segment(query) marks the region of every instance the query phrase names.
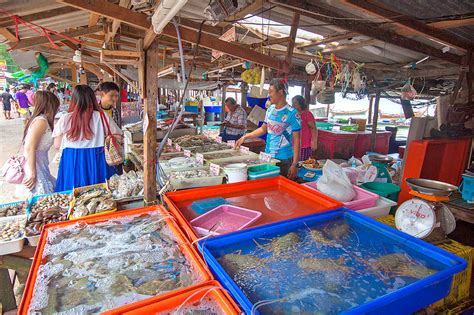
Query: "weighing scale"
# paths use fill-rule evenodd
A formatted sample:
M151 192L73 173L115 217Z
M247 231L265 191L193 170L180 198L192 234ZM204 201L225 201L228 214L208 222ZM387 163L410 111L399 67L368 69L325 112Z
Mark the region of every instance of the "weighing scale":
M415 197L406 201L400 205L395 214L395 222L397 229L418 238L420 238L432 243L436 243L443 242L448 234L454 231L456 227L456 223L455 218L447 206L441 202L448 201L451 194L457 190L456 186L441 182L432 180L412 178L408 178L406 182L411 189L410 194Z
M392 179L388 169L388 166L394 162L394 160L392 157L385 155L373 154L368 156L372 163L372 167L367 170L366 181L371 181L379 182L392 183Z

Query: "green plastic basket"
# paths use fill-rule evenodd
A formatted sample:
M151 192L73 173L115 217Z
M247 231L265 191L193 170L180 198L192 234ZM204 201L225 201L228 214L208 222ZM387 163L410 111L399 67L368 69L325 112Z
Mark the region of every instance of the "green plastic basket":
M352 132L357 132L358 130L358 125L354 124L356 125L349 125L341 126L340 129L341 131Z
M389 183L377 182L369 182L361 185L361 187L362 187L367 190L377 194L383 197L385 197L393 201L398 202L398 196L400 191L400 187L394 184Z
M316 125L317 129L322 130L330 130L328 131L332 130L333 126L333 124L325 122L316 122Z
M265 178L277 176L281 175L280 174L280 167L274 165L268 164L263 164L261 165L249 166L248 169L248 175L250 180L260 179Z

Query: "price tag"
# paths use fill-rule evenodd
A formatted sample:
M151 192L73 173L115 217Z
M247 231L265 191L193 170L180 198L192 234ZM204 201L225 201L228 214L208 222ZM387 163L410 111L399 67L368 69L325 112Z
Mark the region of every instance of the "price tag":
M229 140L228 142L227 140L227 145L232 148L236 147L235 146L235 140Z
M211 163L210 166L210 170L211 176L218 176L220 172L220 168L219 165Z
M199 163L202 165L204 164L204 159L203 154L199 153L196 153L196 159L198 162Z
M260 160L264 162L271 162L272 158L273 157L269 154L264 152L260 152L259 157Z
M184 150L183 153L184 151L184 156L187 157L191 157L191 151L189 150Z
M249 148L244 146L240 146L240 152L244 154L248 154L250 151L250 149Z
M167 145L171 147L172 145L172 139L168 139L167 141Z
M221 142L222 144L222 137L218 136L217 138L216 136L216 142L220 144Z
M181 149L180 145L176 144L175 147L175 148L177 151L181 151Z

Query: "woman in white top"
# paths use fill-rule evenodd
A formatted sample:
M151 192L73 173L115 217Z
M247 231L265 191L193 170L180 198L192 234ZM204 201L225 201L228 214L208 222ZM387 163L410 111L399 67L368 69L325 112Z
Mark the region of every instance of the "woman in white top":
M73 90L69 111L69 113L59 119L53 133L55 147L62 150L62 152L56 184L56 191L64 191L79 187L102 183L116 173L116 168L107 165L105 158L104 145L104 141L106 133L103 121L106 118L113 134L122 134L121 130L109 116L102 113L95 97L93 90L88 85L77 85Z
M48 152L53 144L52 132L54 124L54 119L59 107L59 100L54 94L48 91L37 91L34 96L33 101L34 111L31 118L25 128L23 140L24 142L24 155L26 159L24 187L19 188L21 192L17 191L17 195L21 195L22 197L50 193L54 192L55 186L55 179L51 174L49 168ZM24 188L28 189L25 192Z

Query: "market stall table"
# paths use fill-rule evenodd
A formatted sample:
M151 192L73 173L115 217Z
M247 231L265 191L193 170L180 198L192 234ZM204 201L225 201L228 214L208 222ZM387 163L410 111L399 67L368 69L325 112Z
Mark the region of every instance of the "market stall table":
M11 279L9 270L13 270L18 277L19 282L21 286L21 290L20 294L23 294L24 286L26 283L28 275L32 262L31 258L34 256L36 247L28 246L24 246L21 252L0 256L0 313L16 309L17 307L14 290L14 284Z

